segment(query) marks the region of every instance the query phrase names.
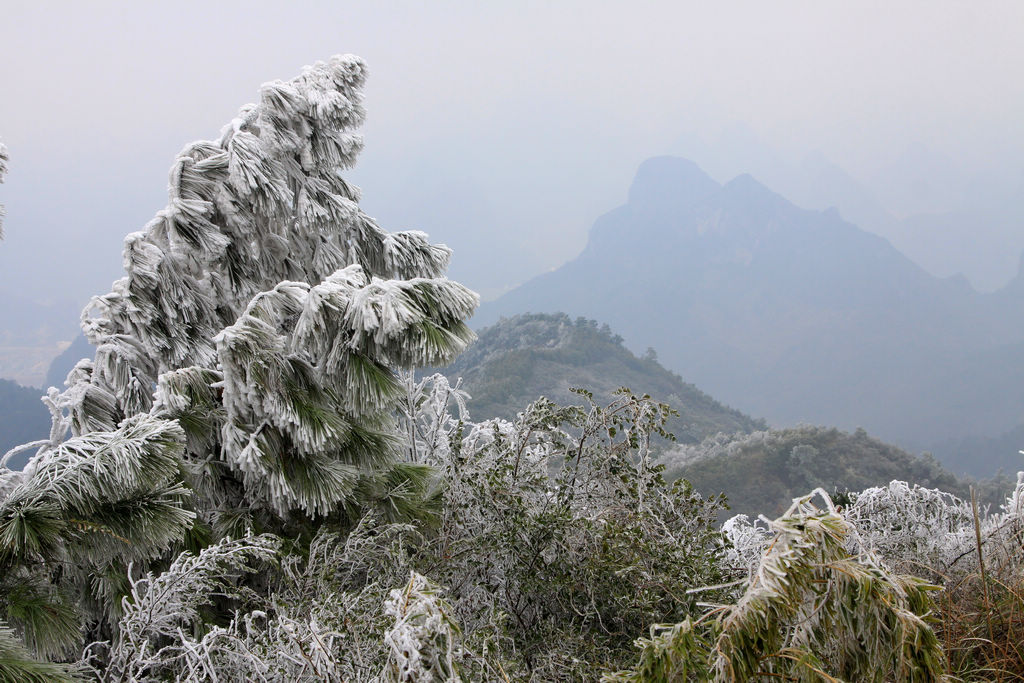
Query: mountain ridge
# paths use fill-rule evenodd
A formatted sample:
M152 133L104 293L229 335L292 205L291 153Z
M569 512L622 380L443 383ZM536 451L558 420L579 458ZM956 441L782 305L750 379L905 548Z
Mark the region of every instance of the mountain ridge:
M977 292L961 279L933 277L885 240L846 221L834 210L803 210L747 175L719 185L690 161L661 156L642 164L630 189L628 202L600 217L591 229L589 241L577 258L484 305L471 322L476 328L522 311L560 312L604 320L624 335L629 348L658 347L666 366L747 413L763 415L776 424L818 423L852 429L862 426L909 449L922 449L944 439L968 436L975 418L994 434L1014 428L1024 413L1024 397L1002 386L977 406L958 406L950 381L988 351L1014 349L1024 338L1024 320L1012 314L1024 294L1024 286L1015 281L994 294ZM980 381L966 387L967 394L984 396L987 385ZM1024 386L1024 361L1010 375Z
M441 371L453 382L460 378L470 395L469 410L474 419L497 417L510 419L542 395L561 404L581 403L580 397L572 392L573 387L592 391L598 402L611 402L616 390L624 386L667 403L680 413L668 423L668 428L681 443L697 443L717 433L747 433L765 428L766 424L725 405L661 366L652 348L639 358L623 347L621 337L596 321L580 318L574 320L562 313L550 314L523 314L504 319L479 332L479 338L450 365Z

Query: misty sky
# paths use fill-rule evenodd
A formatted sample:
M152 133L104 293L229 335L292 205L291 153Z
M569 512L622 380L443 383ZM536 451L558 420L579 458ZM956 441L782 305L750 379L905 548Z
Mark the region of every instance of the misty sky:
M0 296L27 299L73 298L77 305L119 276L122 237L144 225L166 203L166 174L176 152L191 140L215 137L242 104L255 100L260 82L294 77L303 65L341 52L360 54L368 63L366 150L350 177L364 189L363 207L388 230L420 228L456 249L450 275L490 297L577 254L595 217L623 202L634 170L648 156L669 153L691 156L721 180L748 170L788 196L806 190L805 205L825 202L807 186L808 169L834 164L871 195L858 206L869 217L876 201L896 245L907 249L921 239L906 216L948 212L944 231L920 247L939 251L932 271L966 269L977 286L992 289L1012 276L1024 239L1016 197L1024 179L1024 3L1018 2L463 2L44 2L7 2L0 9L0 138L10 149L10 170L0 200L7 207L6 240L0 247ZM979 221L969 217L992 206L983 248L971 256Z

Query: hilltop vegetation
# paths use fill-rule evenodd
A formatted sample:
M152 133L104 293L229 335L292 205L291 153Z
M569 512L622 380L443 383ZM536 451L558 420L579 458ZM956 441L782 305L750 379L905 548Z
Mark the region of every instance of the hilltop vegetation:
M662 366L652 349L640 359L625 347L622 338L605 325L581 318L573 320L563 313L550 314L525 314L506 318L478 333L478 340L442 371L452 382L461 377L464 387L472 397L469 413L480 418L498 417L512 419L540 395L562 404L581 403L581 398L569 390L575 387L588 389L600 401L611 402L613 392L620 387L629 387L668 404L680 414L669 419L668 428L681 443L696 443L715 433L749 432L765 428L766 424L722 404Z
M687 479L706 497L724 493L733 512L774 515L783 512L791 499L817 487L830 491L856 491L898 479L967 496L967 484L930 458L916 456L858 430L850 434L831 427L804 426L770 431L762 420L756 420L722 404L661 366L652 350L641 359L628 350L613 330L592 320L570 318L564 314L525 314L506 318L479 332L479 339L443 371L452 383L462 377L464 389L470 394L469 411L472 416L512 419L527 405L542 395L560 404L584 404L586 399L570 391L571 386L591 390L599 402L612 403L615 389L625 386L664 402L681 414L669 418L665 428L675 435L680 445L660 444L668 450L659 458L668 480ZM1001 482L1000 495L1009 482Z
M687 478L700 493L707 495L725 494L733 513L776 516L786 509L792 499L816 488L842 493L883 485L893 480L902 480L928 488L935 488L969 498L968 485L929 457L915 456L870 436L863 429L850 433L827 427L801 426L795 428L761 431L746 435L712 437L700 444L677 447L667 453L658 461L666 467L666 478Z

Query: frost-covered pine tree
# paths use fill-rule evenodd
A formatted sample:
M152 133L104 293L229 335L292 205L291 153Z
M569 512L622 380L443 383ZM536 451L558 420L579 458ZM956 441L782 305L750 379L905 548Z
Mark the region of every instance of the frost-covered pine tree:
M359 191L340 175L353 164L363 142L353 131L364 119L361 90L367 70L359 58L344 55L308 68L296 80L262 85L259 104L244 106L216 141L193 142L180 153L170 171L169 202L144 229L125 238L124 260L127 273L107 295L95 298L83 317L83 329L97 349L95 360L80 363L69 376L65 393L53 397L56 441L66 423L74 434L115 427L125 417L148 411L178 420L187 431L189 456L204 466L205 484L228 476L240 486L245 505L267 506L280 514L297 507L311 514L327 514L354 497L363 472L388 464L395 449L389 411L402 389L392 369L446 362L472 338L464 322L479 301L473 292L442 277L451 253L419 232L386 233L358 207Z
M30 573L47 596L73 602L57 588L53 568L87 544L81 580L95 613L116 617L126 586L125 563L155 557L183 539L194 549L213 537L238 536L250 529L299 534L317 519L346 520L357 507L376 506L392 518L407 514L428 497L428 468L401 461L401 437L391 416L404 389L395 370L447 362L473 338L464 322L478 303L477 294L443 277L451 252L418 231L387 233L358 207L359 190L342 177L361 149L363 61L349 55L307 67L297 79L263 84L258 104L245 105L216 140L187 144L170 169L167 204L143 230L125 237L124 275L107 294L94 298L83 314L83 329L96 350L95 358L77 363L62 392L52 387L44 399L54 418L50 436L22 447L38 449L23 472L0 471L0 561ZM75 640L64 632L57 649ZM77 631L70 616L64 630Z

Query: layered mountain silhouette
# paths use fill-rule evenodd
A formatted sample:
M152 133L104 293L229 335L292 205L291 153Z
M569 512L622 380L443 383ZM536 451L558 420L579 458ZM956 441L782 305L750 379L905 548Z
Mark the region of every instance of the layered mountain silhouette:
M1021 274L1003 290L989 294L976 292L963 277L935 278L906 258L888 242L847 222L835 211L802 210L747 175L720 185L689 160L659 156L640 165L626 204L601 217L592 228L586 248L574 261L532 280L481 308L472 323L480 327L514 313L563 311L609 323L634 349L657 348L665 365L723 401L777 424L816 423L851 429L862 426L881 437L914 450L973 434L998 435L1016 427L1024 417L1024 278ZM949 463L955 468L971 471L970 463Z

